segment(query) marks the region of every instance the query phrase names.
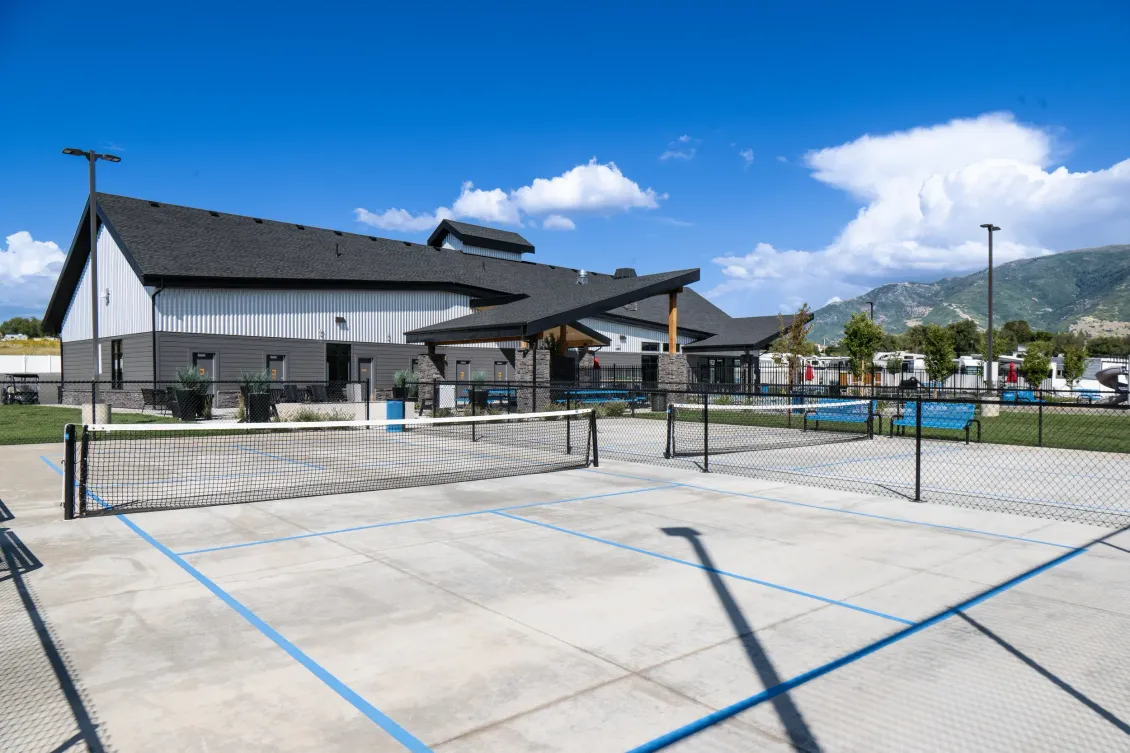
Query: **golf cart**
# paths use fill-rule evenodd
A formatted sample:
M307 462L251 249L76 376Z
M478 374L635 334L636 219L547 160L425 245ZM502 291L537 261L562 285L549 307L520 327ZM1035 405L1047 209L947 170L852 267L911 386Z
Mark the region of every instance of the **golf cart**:
M39 374L10 374L7 379L7 383L3 386L2 397L2 404L13 404L30 405L39 403Z

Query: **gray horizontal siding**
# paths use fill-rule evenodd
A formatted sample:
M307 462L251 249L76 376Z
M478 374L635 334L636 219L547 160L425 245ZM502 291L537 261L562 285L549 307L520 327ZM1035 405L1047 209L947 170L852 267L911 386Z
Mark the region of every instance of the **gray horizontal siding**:
M286 379L293 381L320 381L325 379L325 361L326 341L286 338L248 337L190 333L164 333L158 332L158 371L160 380L175 380L178 369L192 364L192 353L197 352L216 353L216 375L219 380L238 380L243 373L257 372L266 368L267 355L286 355ZM424 346L383 343L351 343L351 377L357 378L358 359L373 358L373 387L391 387L395 371L410 368L411 361L427 350ZM493 378L495 361L513 361L513 350L481 347L438 348L448 356L448 378L456 378L456 361L470 360L470 371L483 371Z
M124 335L119 338L106 338L99 341L101 353L101 381L109 381L111 364L111 340L122 339L123 381L151 381L153 377L152 366L152 333ZM62 349L62 374L67 381L88 381L92 379L92 355L91 340L64 342Z

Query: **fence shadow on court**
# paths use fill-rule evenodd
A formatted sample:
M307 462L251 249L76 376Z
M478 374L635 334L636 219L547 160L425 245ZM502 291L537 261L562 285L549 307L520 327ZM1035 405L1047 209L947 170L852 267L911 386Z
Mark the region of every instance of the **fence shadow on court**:
M62 753L66 751L87 751L101 753L108 750L99 735L96 723L43 614L26 576L43 566L12 530L0 527L0 655L5 657L3 680L0 684L0 749L33 753ZM0 503L0 513L11 517L10 512Z
M771 659L765 651L741 609L727 587L700 538L701 534L691 527L669 527L661 530L669 536L685 538L693 548L696 556L705 569L711 584L733 627L735 634L739 639L752 667L757 674L764 688L775 688L783 681ZM818 753L821 749L815 735L788 693L784 692L773 697L771 701L794 749Z
M2 499L0 499L0 523L6 522L13 519L14 516L8 507L7 507Z
M955 615L1048 681L1118 729L1124 734L1130 736L1130 725L1049 670L964 611L958 611Z

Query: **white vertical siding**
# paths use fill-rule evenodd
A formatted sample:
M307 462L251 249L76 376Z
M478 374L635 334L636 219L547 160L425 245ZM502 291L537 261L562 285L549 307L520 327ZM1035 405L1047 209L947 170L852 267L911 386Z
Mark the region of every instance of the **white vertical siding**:
M468 296L445 292L415 291L296 291L227 289L166 289L157 297L157 327L159 331L376 343L405 343L403 332L472 313ZM345 324L335 323L336 317L344 317Z
M653 329L645 327L592 318L581 320L581 323L607 336L611 341L608 350L615 352L642 352L642 342L656 342L664 344L668 343L668 334L666 329ZM693 337L680 334L677 339L679 344L688 344L694 341ZM621 335L626 339L621 341Z
M103 227L98 234L99 337L113 337L151 331L151 301L145 289L110 234ZM63 322L60 335L63 341L87 340L91 337L91 318L89 268L88 260Z
M444 238L441 247L454 250L458 250L468 254L484 256L495 258L520 261L522 257L521 253L515 252L498 250L465 244L449 232Z

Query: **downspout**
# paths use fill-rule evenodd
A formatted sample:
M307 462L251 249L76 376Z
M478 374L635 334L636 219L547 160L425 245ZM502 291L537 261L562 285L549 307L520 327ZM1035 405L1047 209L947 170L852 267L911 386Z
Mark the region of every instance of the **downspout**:
M151 296L151 344L152 366L152 378L154 390L157 388L158 372L158 347L156 329L156 296L163 290L164 286L163 284L155 290Z

